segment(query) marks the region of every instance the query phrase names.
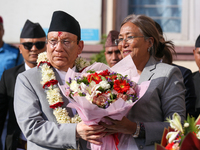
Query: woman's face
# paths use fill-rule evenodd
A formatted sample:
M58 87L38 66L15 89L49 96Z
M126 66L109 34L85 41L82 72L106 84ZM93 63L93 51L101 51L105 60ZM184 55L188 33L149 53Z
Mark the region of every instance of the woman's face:
M149 59L150 53L149 55L148 48L152 46L151 42L147 39L146 41L145 38L137 26L130 22L127 22L122 26L120 30L119 39L125 39L130 38L130 40L123 40L120 45L120 43L119 42L118 47L123 57L123 58L130 54L134 62L139 62L145 59ZM132 39L131 38L132 36L136 37Z

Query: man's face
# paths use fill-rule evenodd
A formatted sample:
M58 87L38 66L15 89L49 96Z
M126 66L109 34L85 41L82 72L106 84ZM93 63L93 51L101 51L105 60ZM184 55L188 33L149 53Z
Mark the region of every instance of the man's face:
M36 66L38 64L36 63L38 56L38 54L45 51L46 49L46 37L42 37L44 38L21 38L20 41L21 44L19 45L20 53L23 55L24 59L24 60L29 67L31 67L31 68ZM35 43L32 47L30 46L34 43Z
M110 67L114 66L114 65L122 59L122 56L118 48L118 46L115 46L111 47L106 47L105 50L105 57L107 62Z
M199 69L200 72L200 48L197 48L193 50L193 54L194 54L195 61Z
M71 33L67 32L49 32L48 35L47 54L47 56L52 66L58 69L58 70L67 71L69 67L70 68L73 68L75 61L78 56L82 51L83 47L83 41L79 41L77 45L77 36Z
M0 43L3 41L4 29L2 24L0 22Z

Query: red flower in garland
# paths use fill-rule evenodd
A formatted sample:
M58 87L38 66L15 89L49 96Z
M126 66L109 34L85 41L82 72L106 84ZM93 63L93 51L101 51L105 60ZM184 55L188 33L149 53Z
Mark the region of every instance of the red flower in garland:
M45 88L45 86L50 87L52 85L54 85L58 83L58 81L53 79L47 82L43 85L43 88Z
M56 109L54 108L61 107L62 106L64 102L59 102L57 103L56 103L52 105L50 105L50 108Z
M88 75L88 79L87 77L89 84L91 81L95 81L96 83L97 84L102 81L101 77L96 73L95 73Z
M115 90L119 93L124 93L128 91L130 87L130 84L125 81L127 80L118 79L120 80L115 80L114 83L114 87L113 85L114 90Z
M38 63L40 64L37 65L38 69L39 67L42 63L46 63L49 67L50 66L52 65L48 62L46 61L42 61Z

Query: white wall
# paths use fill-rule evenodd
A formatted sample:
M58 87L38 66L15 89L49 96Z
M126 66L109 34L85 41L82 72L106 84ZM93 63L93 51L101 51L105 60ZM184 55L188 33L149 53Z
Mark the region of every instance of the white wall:
M21 30L24 24L27 19L31 20L33 22L39 22L44 29L48 30L53 12L57 10L62 10L70 14L76 18L79 22L81 26L82 31L82 35L86 43L95 43L93 44L99 43L101 35L100 36L101 30L101 0L30 0L0 0L0 16L3 16L4 24L5 34L3 38L5 42L12 43L18 43Z

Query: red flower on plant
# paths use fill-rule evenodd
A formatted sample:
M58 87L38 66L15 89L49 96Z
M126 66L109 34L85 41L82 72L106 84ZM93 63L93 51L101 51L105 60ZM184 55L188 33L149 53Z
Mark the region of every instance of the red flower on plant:
M120 80L115 80L114 83L114 87L113 85L114 90L115 90L119 93L124 93L128 91L130 87L130 84L125 81L127 80L118 79Z
M95 73L88 75L88 79L87 77L89 84L92 80L93 81L97 84L100 84L98 83L102 81L102 80L100 76L96 73Z

